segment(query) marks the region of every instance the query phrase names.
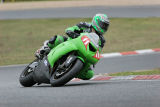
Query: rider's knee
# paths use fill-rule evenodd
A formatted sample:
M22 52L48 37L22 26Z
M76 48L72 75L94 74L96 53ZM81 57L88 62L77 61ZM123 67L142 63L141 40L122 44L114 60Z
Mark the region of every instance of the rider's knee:
M52 37L49 41L50 44L54 44L55 41L57 37L57 35L56 35Z
M91 79L94 75L94 74L93 70L88 69L90 70L86 71L84 71L80 72L80 73L77 77L77 78L85 80L87 80Z
M94 74L93 70L88 70L85 77L85 80L87 80L91 79L94 75Z

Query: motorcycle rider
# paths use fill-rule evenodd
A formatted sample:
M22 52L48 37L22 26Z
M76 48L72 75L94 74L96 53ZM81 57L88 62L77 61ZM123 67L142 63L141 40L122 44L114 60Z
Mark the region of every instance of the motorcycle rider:
M99 45L102 49L105 43L105 40L103 36L104 33L108 30L109 24L109 20L106 14L97 14L93 17L92 22L93 23L81 22L75 26L67 28L65 31L66 34L70 37L74 39L75 38L79 36L80 36L81 33L88 32L88 33L92 32L96 33L99 37L100 39L100 43ZM44 45L38 50L37 51L35 54L35 56L39 58L43 56L45 52L46 53L49 53L50 50L55 47L59 44L65 41L67 41L68 38L66 36L62 36L56 35L49 40L44 42ZM92 78L94 74L93 70L90 67L85 70L81 72L80 73L80 74L76 77L84 80L88 80Z

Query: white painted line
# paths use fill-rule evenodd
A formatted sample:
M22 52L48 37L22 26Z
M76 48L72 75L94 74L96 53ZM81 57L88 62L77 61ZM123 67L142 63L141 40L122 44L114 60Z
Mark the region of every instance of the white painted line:
M139 54L149 53L151 53L155 52L151 49L148 49L144 50L137 50L135 51Z
M139 50L133 51L131 52L136 52L138 54L129 54L130 56L133 55L140 55L154 53L158 53L152 49L145 49L143 50ZM115 53L106 53L101 55L105 58L116 57L121 56L125 56L122 54L120 54L124 52L117 53L119 52L117 52ZM158 50L158 52L159 52L159 51ZM127 52L126 51L126 53L127 53Z
M106 58L108 57L112 57L123 56L119 53L108 53L106 54L102 54L102 56Z
M135 77L137 76L133 76L131 75L129 76L117 76L110 79L111 80L130 80L134 78Z

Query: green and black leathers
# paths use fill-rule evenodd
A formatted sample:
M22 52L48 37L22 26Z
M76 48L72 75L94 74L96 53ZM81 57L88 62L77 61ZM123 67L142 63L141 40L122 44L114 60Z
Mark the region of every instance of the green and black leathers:
M63 36L57 35L53 37L49 40L48 45L51 49L55 47L61 43L66 42L64 41L70 40L71 37L73 39L79 37L81 33L83 33L88 32L88 33L92 32L92 28L93 28L91 24L90 23L82 22L81 22L75 26L67 28L65 31L65 32L69 37L69 38L65 36ZM93 70L91 70L90 66L87 66L86 69L81 72L77 77L78 78L87 80L85 79L89 79L92 78L94 74ZM99 42L99 46L102 47L98 50L102 51L100 50L103 48L105 41L104 37L102 35L98 34L100 40Z

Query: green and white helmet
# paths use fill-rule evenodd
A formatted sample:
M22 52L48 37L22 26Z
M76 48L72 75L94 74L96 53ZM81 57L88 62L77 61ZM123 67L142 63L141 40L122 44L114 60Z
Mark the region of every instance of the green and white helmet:
M93 27L98 33L103 34L106 32L109 26L109 20L106 14L97 14L93 17L92 21L92 25Z

